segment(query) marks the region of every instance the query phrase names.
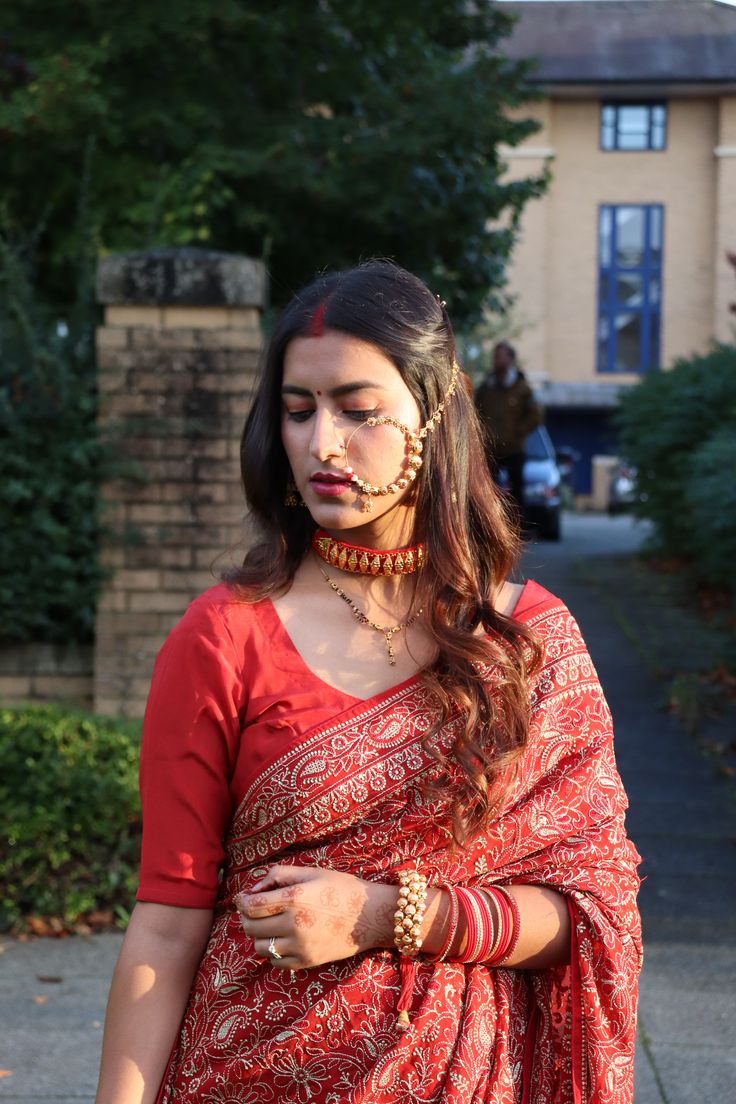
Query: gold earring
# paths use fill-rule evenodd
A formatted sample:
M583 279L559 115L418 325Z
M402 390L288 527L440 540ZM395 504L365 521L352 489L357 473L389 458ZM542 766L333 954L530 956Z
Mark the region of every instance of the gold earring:
M289 508L295 508L303 502L298 494L295 482L291 478L287 483L284 501L284 505Z

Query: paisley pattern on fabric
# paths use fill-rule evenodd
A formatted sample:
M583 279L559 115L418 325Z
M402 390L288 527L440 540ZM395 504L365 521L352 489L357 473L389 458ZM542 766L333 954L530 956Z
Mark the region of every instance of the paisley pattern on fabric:
M624 831L625 798L614 761L611 718L594 669L571 614L555 600L527 619L545 647L545 661L532 689L532 732L518 779L496 821L464 851L450 848L447 815L421 788L437 766L419 742L434 718L432 700L415 681L305 736L252 781L235 814L227 844L227 862L211 937L193 985L180 1036L159 1096L160 1104L441 1104L631 1104L637 978L641 960L636 867L639 858ZM327 867L376 881L393 882L398 867L418 867L430 877L459 884L528 883L554 887L567 896L572 923L571 967L534 971L418 961L409 1031L395 1029L399 974L397 954L384 949L290 975L256 957L232 907L233 896L279 862ZM436 739L446 751L454 735L450 724Z

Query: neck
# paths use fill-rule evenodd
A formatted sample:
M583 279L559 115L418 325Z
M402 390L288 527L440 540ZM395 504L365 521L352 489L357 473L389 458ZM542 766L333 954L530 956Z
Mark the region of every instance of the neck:
M406 547L417 544L414 534L415 511L399 505L388 514L369 523L346 529L336 529L328 528L323 530L334 540L379 552Z

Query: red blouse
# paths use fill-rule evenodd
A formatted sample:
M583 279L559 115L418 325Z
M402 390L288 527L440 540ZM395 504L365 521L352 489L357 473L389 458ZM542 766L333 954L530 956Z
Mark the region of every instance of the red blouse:
M143 728L140 777L143 812L143 839L138 899L174 906L211 908L215 905L225 837L238 804L252 779L302 735L362 700L326 683L310 670L293 643L269 599L251 605L235 598L227 586L218 584L195 600L169 635L156 660ZM523 620L542 605L556 600L537 583L527 582L514 610L514 618Z

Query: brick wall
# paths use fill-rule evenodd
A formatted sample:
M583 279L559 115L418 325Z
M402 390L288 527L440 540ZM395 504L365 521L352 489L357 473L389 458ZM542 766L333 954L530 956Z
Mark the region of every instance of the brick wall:
M62 646L47 644L20 644L0 650L0 704L13 705L30 702L36 704L53 702L86 708L91 708L93 695L93 658L91 646Z
M106 518L113 534L103 550L103 559L114 571L98 605L94 662L94 708L101 713L140 716L145 704L154 657L169 630L195 596L215 581L213 572L242 559L245 544L244 505L239 474L239 438L250 401L261 348L260 316L265 299L265 276L261 264L248 259L194 250L174 250L104 258L98 270L98 296L105 305L104 324L97 333L101 427L131 466L130 476L105 487Z

